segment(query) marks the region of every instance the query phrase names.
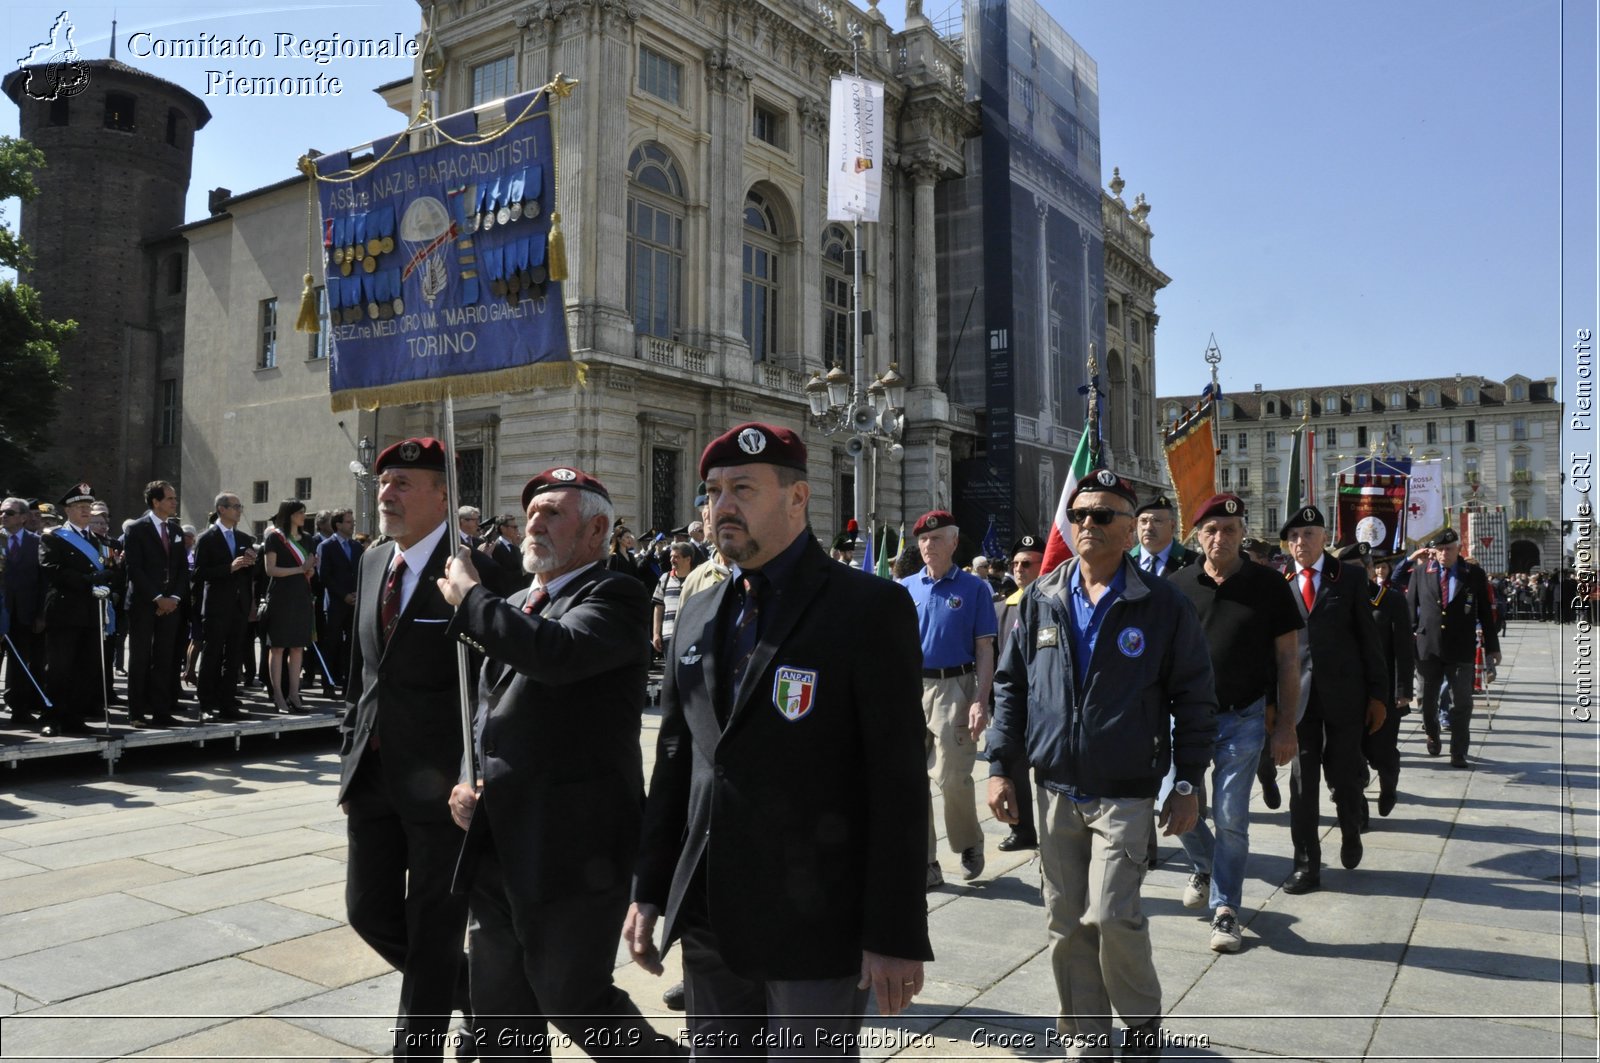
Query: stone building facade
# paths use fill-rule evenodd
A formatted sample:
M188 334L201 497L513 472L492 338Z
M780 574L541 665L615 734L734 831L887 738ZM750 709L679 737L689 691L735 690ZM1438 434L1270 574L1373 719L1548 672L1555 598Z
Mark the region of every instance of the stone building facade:
M77 61L85 77L82 91L71 94L30 91L47 79L41 67L15 69L0 84L19 110L20 135L44 152L47 168L35 177L40 194L20 211L20 235L34 256L19 278L39 291L46 317L75 320L79 327L61 351L65 383L51 449L37 458L42 469L62 482L88 480L119 515L143 510L143 485L153 478L177 479L180 473L185 261L183 246L169 235L183 220L195 134L212 116L201 100L181 87L111 59Z
M1225 395L1219 410L1222 447L1217 460L1217 488L1241 494L1250 508L1252 529L1274 535L1282 524L1293 433L1303 419L1316 435L1316 502L1324 507L1334 495L1337 474L1364 458L1385 454L1442 460L1444 503L1457 527L1465 514L1472 548L1490 566L1513 572L1560 565L1563 468L1561 441L1562 406L1554 377L1532 378L1517 373L1502 381L1467 375L1272 389ZM1162 424L1169 424L1200 398L1192 395L1159 398Z

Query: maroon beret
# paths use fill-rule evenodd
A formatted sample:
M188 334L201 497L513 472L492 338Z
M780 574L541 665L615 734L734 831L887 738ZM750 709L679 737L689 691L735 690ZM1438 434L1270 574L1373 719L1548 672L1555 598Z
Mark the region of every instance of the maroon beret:
M1201 505L1195 514L1191 524L1196 526L1213 517L1228 516L1243 518L1245 514L1245 505L1239 497L1230 493L1221 493L1213 496Z
M751 422L733 427L710 443L703 452L699 464L699 475L703 480L712 468L764 463L807 471L807 450L805 444L793 430L763 423Z
M442 473L446 472L446 457L444 444L438 440L430 437L407 438L386 448L379 454L374 465L374 474L380 474L387 469L412 469L436 471Z
M1129 482L1108 469L1100 468L1089 472L1076 484L1068 499L1068 508L1072 507L1077 498L1081 493L1094 491L1110 493L1122 498L1134 507L1138 505L1137 493Z
M916 522L913 529L913 536L919 536L927 532L934 531L947 527L952 527L957 524L953 514L945 510L933 510L922 515Z
M532 499L539 494L553 490L570 489L593 492L610 501L609 494L601 482L581 471L570 467L558 466L544 471L531 478L524 486L521 497L523 509L526 510Z

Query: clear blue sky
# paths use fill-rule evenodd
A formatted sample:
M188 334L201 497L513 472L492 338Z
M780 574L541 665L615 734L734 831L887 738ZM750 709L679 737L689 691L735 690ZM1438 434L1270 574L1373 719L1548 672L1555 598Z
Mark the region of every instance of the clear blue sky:
M1175 280L1158 298L1158 392L1193 392L1206 379L1202 353L1212 332L1221 346L1224 387L1231 390L1452 373L1557 375L1570 333L1559 316L1564 283L1571 326L1595 323L1594 6L1591 0L1347 0L1311 5L1265 0L1158 0L1045 0L1045 6L1099 63L1104 180L1113 166L1151 202L1156 262ZM305 147L335 150L398 128L400 121L370 90L410 72L409 61L337 60L332 63L142 58L128 54L131 33L247 35L272 43L272 33L372 37L417 29L419 9L409 0L288 5L160 3L120 0L118 56L203 95L206 69L231 68L248 75L327 72L346 82L343 96L296 100L206 96L215 118L198 139L188 215L203 215L207 190L218 185L241 191L285 178ZM0 17L5 68L45 34L57 9L11 3ZM73 3L79 51L90 58L107 55L112 4ZM1561 130L1563 9L1566 17L1568 130ZM0 106L0 133L16 133L16 111ZM883 0L891 25L903 23L903 0ZM1561 198L1563 149L1568 162L1566 205ZM949 4L928 0L924 9L937 18Z

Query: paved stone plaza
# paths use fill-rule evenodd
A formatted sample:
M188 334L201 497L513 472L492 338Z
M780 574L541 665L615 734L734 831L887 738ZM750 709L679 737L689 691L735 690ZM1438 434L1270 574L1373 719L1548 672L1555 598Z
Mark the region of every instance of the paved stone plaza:
M1180 905L1188 867L1169 838L1145 892L1173 1042L1167 1059L1596 1059L1595 726L1572 724L1560 699L1562 628L1526 622L1510 629L1500 676L1477 716L1470 772L1423 756L1418 713L1403 721L1401 803L1389 819L1374 818L1360 870L1324 869L1324 891L1296 898L1276 889L1290 869L1287 811L1267 812L1256 797L1242 952L1221 957L1208 951L1206 920ZM338 765L327 734L200 749L130 751L111 778L96 758L27 763L0 776L0 1059L368 1059L384 1055L399 982L343 923L344 826L333 800ZM1061 1057L1046 1041L1054 1005L1036 863L993 848L1006 829L986 818L990 866L972 886L960 883L954 854L943 854L948 885L929 896L935 954L924 994L904 1019L874 1026L885 1045L869 1057ZM627 965L619 948L618 977L664 1030L677 1031L680 1017L661 1008L660 992L676 975L676 951L662 980ZM646 757L653 753L655 715L646 716Z

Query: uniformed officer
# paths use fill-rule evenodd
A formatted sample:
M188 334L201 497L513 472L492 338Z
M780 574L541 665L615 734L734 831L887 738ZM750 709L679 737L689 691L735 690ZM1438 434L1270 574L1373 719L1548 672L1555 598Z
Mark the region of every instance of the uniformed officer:
M47 588L44 609L48 660L48 687L53 706L43 714L43 736L88 734L88 718L102 714L105 707L100 668L102 606L109 607L111 573L104 563L98 538L88 529L94 497L90 484L79 482L63 496L60 503L66 518L62 526L46 529L39 544L40 565Z
M1293 513L1280 532L1293 562L1288 576L1307 629L1307 645L1302 657L1301 703L1305 706L1298 723L1299 750L1291 774L1290 816L1295 868L1283 887L1288 894L1308 893L1320 888L1320 778L1326 772L1341 831L1340 860L1345 869L1358 867L1363 855L1360 827L1366 771L1361 751L1362 735L1380 729L1386 716L1385 693L1388 683L1367 596L1365 570L1351 571L1325 551L1328 535L1322 513L1313 505Z
M1418 670L1423 686L1423 719L1429 756L1437 756L1441 753L1439 707L1440 685L1448 683L1452 704L1448 714L1451 734L1450 766L1465 769L1473 704L1473 678L1476 650L1476 629L1482 629L1484 650L1491 665L1498 665L1501 658L1498 635L1491 611L1491 594L1483 568L1460 556L1460 534L1448 528L1430 541L1430 558L1425 569L1418 568L1407 589L1408 610L1414 626Z
M1366 543L1355 543L1342 548L1336 555L1341 562L1363 566L1368 576L1367 591L1389 678L1385 701L1388 710L1382 728L1363 736L1362 751L1369 768L1378 775L1380 786L1378 809L1380 816L1388 816L1397 801L1397 787L1401 763L1397 744L1400 717L1410 711L1414 665L1411 629L1402 595L1376 579L1377 558ZM1364 803L1362 817L1364 830L1368 819Z
M952 513L935 509L918 518L913 531L925 568L901 580L917 608L922 645L923 709L926 726L927 772L942 795L948 846L959 855L963 878L970 881L982 872L985 862L983 835L979 823L972 775L978 740L987 724L996 649L997 621L990 584L953 564L959 531ZM934 889L943 884L929 797L927 889Z

